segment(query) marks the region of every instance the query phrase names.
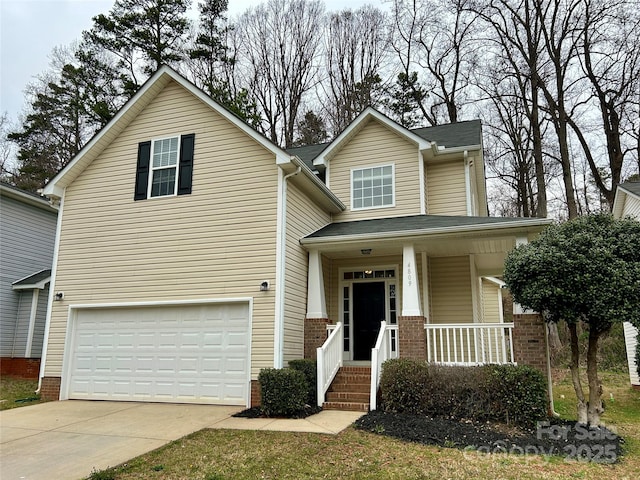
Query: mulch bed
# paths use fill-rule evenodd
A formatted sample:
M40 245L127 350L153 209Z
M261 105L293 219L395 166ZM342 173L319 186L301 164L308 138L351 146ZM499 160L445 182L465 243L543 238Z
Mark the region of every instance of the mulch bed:
M623 439L605 427L594 429L572 422L555 419L540 424L529 431L490 422L463 421L449 418L438 418L380 411L372 411L355 422L356 428L417 443L470 450L485 454L494 453L503 453L525 455L561 456L568 460L602 463L614 463L620 460L623 454Z
M323 408L316 406L312 406L306 405L304 410L300 411L293 415L285 417L274 417L266 415L264 413L260 407L252 407L232 415L233 417L250 418L284 418L301 419L319 413Z

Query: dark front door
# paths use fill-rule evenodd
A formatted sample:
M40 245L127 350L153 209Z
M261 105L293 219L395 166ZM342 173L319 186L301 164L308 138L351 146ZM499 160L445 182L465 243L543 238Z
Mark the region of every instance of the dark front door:
M380 329L380 322L385 319L385 282L369 282L367 283L353 283L353 360L371 360L371 350L375 345L378 333Z

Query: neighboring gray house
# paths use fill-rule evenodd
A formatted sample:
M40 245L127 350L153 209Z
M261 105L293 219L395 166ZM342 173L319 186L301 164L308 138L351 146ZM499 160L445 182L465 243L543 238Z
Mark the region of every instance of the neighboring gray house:
M23 191L4 183L0 184L0 374L34 378L38 377L43 340L58 211L43 198Z

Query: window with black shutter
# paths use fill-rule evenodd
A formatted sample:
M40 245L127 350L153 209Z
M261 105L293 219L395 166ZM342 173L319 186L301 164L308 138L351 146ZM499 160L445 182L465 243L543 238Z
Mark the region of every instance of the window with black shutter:
M138 156L134 200L140 200L156 197L190 194L192 187L193 159L194 154L195 134L184 135L157 139L140 143L138 147Z

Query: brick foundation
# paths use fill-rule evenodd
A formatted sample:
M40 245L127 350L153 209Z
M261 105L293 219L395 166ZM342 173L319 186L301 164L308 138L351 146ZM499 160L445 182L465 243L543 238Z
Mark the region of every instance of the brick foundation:
M61 377L43 377L41 385L40 394L43 399L50 400L59 400L60 396Z
M40 362L40 358L22 358L2 357L0 360L0 376L10 376L32 380L36 380L39 378Z
M542 318L539 314L514 314L513 317L514 324L513 335L514 360L520 365L527 365L539 369L546 377L547 371L547 364L546 345L545 330L546 326Z
M250 407L257 407L261 405L261 392L260 385L258 380L251 380L250 387L251 385L250 400Z
M421 316L398 316L399 357L404 358L409 358L419 360L427 360L426 346L425 317Z
M316 359L316 349L322 346L327 338L327 331L326 326L332 322L327 318L307 318L304 322L304 358L312 359Z

